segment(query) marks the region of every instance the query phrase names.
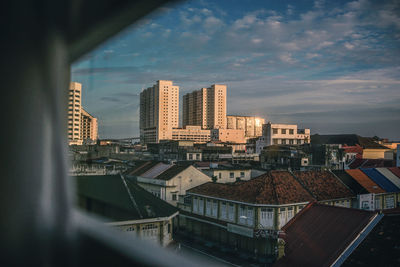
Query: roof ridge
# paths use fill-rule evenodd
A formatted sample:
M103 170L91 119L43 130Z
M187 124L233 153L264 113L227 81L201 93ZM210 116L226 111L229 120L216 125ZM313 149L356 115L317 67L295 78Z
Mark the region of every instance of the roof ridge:
M315 199L318 201L318 198L310 191L312 190L307 189L309 188L305 186L297 177L291 170L288 170L288 171L301 186Z
M138 206L125 180L125 179L121 173L120 176L120 177L122 181L125 188L126 189L130 199L134 207L137 211L141 219L143 219L143 215L142 215Z
M271 183L273 188L273 194L277 204L280 204L276 190L275 181L275 179L271 172L268 173L271 179Z

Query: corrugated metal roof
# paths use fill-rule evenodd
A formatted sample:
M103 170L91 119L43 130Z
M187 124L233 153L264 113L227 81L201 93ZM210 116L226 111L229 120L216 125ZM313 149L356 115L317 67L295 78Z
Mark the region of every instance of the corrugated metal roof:
M370 193L361 185L351 176L343 170L333 170L332 172L348 187L354 192L354 194L363 194Z
M331 206L314 203L305 208L281 229L285 232L284 239L286 243L285 250L285 256L276 262L273 266L330 266L369 223L377 213L362 210Z
M361 171L362 171L370 178L382 188L386 191L389 192L396 192L400 191L400 189L396 186L389 180L374 168L368 168L366 169L362 168Z
M392 172L387 168L376 168L377 172L378 171L394 184L396 186L399 188L400 188L400 178L398 177Z
M346 172L370 193L384 193L387 192L378 185L359 169L354 169L352 170L346 170Z
M169 164L159 163L158 164L152 167L152 168L141 174L139 176L147 178L154 178L156 177L173 166L174 165Z
M390 171L398 177L400 178L400 168L398 167L392 167L388 169L390 170Z

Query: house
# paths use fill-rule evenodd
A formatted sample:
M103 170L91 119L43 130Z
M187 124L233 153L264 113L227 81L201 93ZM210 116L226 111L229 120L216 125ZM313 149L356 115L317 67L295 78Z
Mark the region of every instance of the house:
M177 205L179 196L182 196L186 194L186 190L207 182L211 181L211 178L191 165L180 165L163 163L163 162L148 161L139 163L134 169L127 173L127 177L137 182L138 185L165 201L175 206Z
M182 202L177 205L181 210L179 220L179 230L191 236L202 238L216 244L220 247L233 250L237 250L254 255L273 257L280 228L306 205L316 199L288 172L272 171L250 180L227 184L210 182L188 190Z
M255 169L250 167L245 167L241 165L218 165L214 168L210 168L202 171L210 177L216 177L216 182L221 183L230 183L234 182L238 180L249 180L260 175L265 173L267 171Z
M77 203L78 207L89 213L95 214L104 218L106 224L136 237L166 246L173 240L172 229L173 231L173 220L178 214L177 208L159 199L122 175L105 175L89 176L74 176L76 182L77 194Z
M280 259L274 263L273 267L294 266L308 266L312 267L329 266L340 266L363 240L363 238L371 232L376 224L382 219L383 215L373 212L325 205L318 203L311 203L298 214L287 224L283 227L281 236L284 246L284 253L280 253Z

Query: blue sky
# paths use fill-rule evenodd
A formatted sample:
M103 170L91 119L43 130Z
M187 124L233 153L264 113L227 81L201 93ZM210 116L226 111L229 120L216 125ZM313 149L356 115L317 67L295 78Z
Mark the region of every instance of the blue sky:
M380 136L400 141L400 1L395 1L251 1L247 0L207 1L183 1L175 5L163 7L124 31L72 65L71 80L83 83L83 105L88 111L99 119L99 134L101 138L139 136L139 94L142 89L150 86L160 79L173 80L180 88L180 95L216 83L222 83L228 86L228 114L257 115L275 123L297 123L302 127L311 128L312 133L357 133L364 136Z

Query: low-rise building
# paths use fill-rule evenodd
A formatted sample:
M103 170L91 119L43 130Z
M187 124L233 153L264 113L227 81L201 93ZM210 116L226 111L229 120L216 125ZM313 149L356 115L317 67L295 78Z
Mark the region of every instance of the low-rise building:
M180 165L168 164L161 162L148 161L137 165L132 171L128 172L127 177L136 181L138 185L165 201L173 205L177 205L178 199L181 196L185 195L187 190L207 182L211 181L211 178L191 165Z
M211 141L211 135L210 130L204 129L203 130L201 126L190 126L188 125L183 128L176 128L172 129L172 140L189 140L194 142L195 143L206 143L210 141Z
M75 177L76 183L77 201L78 207L89 213L104 217L106 224L130 235L159 244L165 247L173 241L173 220L178 214L178 209L154 196L133 182L120 175L101 175L99 176L81 176Z
M298 126L295 124L273 124L269 122L263 125L263 133L261 137L257 140L256 145L256 153L260 153L263 148L267 146L274 145L298 145L310 143L310 129L298 129Z
M188 190L185 198L178 205L181 209L179 224L181 230L192 235L196 235L216 243L219 246L235 249L239 249L249 253L263 255L275 255L275 250L278 242L277 238L282 227L310 202L317 201L331 205L344 206L350 206L351 199L355 197L352 192L329 172L319 172L315 174L295 174L285 171L272 171L248 181L241 181L226 184L210 182Z
M219 141L227 143L235 143L244 144L246 143L245 132L244 130L240 129L212 129L211 132L211 140L214 141Z

